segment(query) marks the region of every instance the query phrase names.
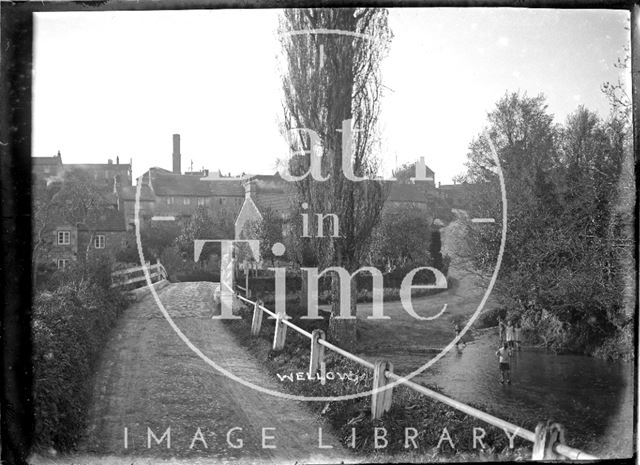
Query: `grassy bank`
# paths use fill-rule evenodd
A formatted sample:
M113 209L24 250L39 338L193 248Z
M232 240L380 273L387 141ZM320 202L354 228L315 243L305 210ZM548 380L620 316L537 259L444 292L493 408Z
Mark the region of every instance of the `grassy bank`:
M381 420L372 420L370 416L370 396L343 401L309 403L315 412L327 419L345 447L361 457L366 456L372 461L436 461L440 459L471 460L512 460L530 457L529 443L518 439L514 440L515 449L510 449L508 439L503 431L490 426L404 387L394 388L392 408ZM372 381L371 371L329 351L325 351L326 372L349 374L351 378L328 380L324 386L317 380L290 381L283 376L307 372L309 362L309 340L289 329L284 350L277 352L271 350L274 326L274 321L265 317L259 337L250 337L251 310L242 307L240 314L244 319L226 321L238 341L263 363L270 373L283 384L283 389L295 395L314 396L335 396L358 393L371 389ZM327 320L300 320L295 316L301 314L300 309L289 305L286 312L293 317L296 324L308 331L318 328L326 331ZM476 433L481 436L484 431L483 443L473 441L474 428L484 428ZM380 436L384 436L384 440L379 438L376 449L376 427ZM482 410L492 412L484 406L477 406ZM534 424L526 424L522 427L532 428ZM447 432L452 441L446 440ZM406 439L415 436L413 441Z

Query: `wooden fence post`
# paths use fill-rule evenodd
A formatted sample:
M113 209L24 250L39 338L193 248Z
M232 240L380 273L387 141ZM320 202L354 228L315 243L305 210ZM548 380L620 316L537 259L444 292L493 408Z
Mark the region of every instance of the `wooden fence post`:
M286 326L283 320L287 317L283 314L278 313L276 316L274 337L273 344L273 350L278 351L284 348L286 333Z
M245 286L246 296L248 299L251 298L251 293L249 287L249 265L245 266Z
M384 413L390 409L392 401L392 388L379 392L372 393L371 410L373 420L374 419L381 419ZM389 382L385 375L385 371L393 372L393 365L391 362L383 360L377 360L374 368L373 389L381 388L387 385Z
M312 330L310 357L310 361L309 376L312 377L314 376L324 360L324 346L319 344L318 340L320 339L325 340L325 332L319 329Z
M253 316L251 330L251 336L258 336L260 331L263 317L263 312L260 308L263 302L259 299L255 302L254 307Z
M561 424L548 421L546 423L542 422L538 423L535 430L535 439L532 451L532 460L554 460L563 459L564 457L555 453L554 448L557 444L565 444L565 429Z

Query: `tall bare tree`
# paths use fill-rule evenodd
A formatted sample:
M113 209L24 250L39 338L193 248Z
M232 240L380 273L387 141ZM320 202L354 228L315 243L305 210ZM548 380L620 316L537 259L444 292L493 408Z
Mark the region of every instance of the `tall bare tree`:
M281 16L279 29L284 58L283 85L284 129L307 128L318 134L322 176L329 177L325 181L316 180L309 176L296 182L297 202L309 205L304 211L314 220L317 214L335 214L339 222L339 237L312 237L308 239L320 267L341 266L351 273L359 268L366 254L372 230L379 220L387 192L383 183L373 179L378 170L378 160L374 151L377 140L377 126L382 88L380 62L387 52L392 35L387 22L388 11L382 9L335 8L331 9L287 9ZM334 275L332 281L332 311L329 328L329 337L348 347L355 343L355 320L339 319L339 278ZM305 154L295 157L290 165L292 174L303 174L309 169L311 162L311 139L301 131L290 139L292 150ZM354 130L353 134L352 157L349 166L355 176L371 178L365 181L352 181L343 176L343 161L343 122L349 120ZM355 280L352 280L351 315L355 316L356 306Z

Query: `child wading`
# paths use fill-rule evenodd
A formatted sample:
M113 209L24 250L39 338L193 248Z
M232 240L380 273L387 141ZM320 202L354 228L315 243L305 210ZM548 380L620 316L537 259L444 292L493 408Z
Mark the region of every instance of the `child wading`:
M521 327L519 322L516 322L514 329L514 338L517 352L521 350Z
M455 338L456 336L457 338L461 331L461 328L459 323L455 322L454 325ZM463 349L464 348L466 344L462 341L462 338L457 342L456 347L459 351L461 345Z
M507 383L511 385L510 372L510 366L509 361L510 359L510 355L507 343L504 343L496 352L496 356L500 357L499 358L499 365L501 377L500 383L503 384L506 378Z
M500 343L503 344L505 340L505 336L506 326L504 321L502 317L498 317L498 323L499 331Z
M514 328L513 323L514 322L510 321L507 323L506 330L506 339L507 347L511 350L513 349L514 343Z

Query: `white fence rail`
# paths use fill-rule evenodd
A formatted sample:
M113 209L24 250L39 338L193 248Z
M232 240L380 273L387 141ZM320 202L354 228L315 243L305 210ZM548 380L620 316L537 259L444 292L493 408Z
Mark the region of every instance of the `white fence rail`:
M374 370L373 388L382 388L391 381L401 384L432 399L439 401L468 415L479 419L491 425L502 429L512 436L516 436L533 443L532 460L548 460L568 458L574 460L600 460L596 457L566 445L564 427L558 423L546 422L539 422L534 432L525 429L439 393L412 381L406 380L393 372L393 366L389 361L381 360L372 363L326 341L323 330L315 330L310 333L292 323L282 315L265 308L260 300L252 301L229 288L239 300L253 307L253 316L251 334L256 337L260 331L263 312L277 319L276 320L273 342L273 350L280 350L284 347L286 339L286 328L289 327L311 340L310 357L310 376L314 376L324 359L324 348L331 350L365 367ZM390 409L392 400L392 388L372 393L371 412L373 418L379 419ZM237 286L248 294L248 288Z

